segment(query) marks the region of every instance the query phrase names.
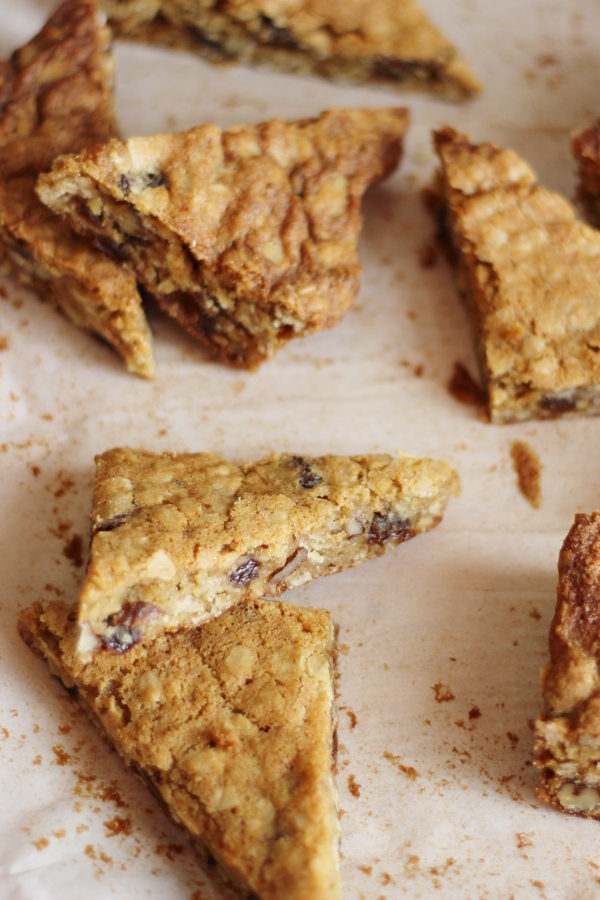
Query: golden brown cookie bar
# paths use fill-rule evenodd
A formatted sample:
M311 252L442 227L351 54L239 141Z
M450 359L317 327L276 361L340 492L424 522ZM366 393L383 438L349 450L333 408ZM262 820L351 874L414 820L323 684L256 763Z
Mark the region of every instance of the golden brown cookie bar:
M600 227L600 120L588 128L575 134L572 143L573 152L578 165L579 181L579 194L593 224Z
M108 253L123 261L160 305L216 356L234 366L255 367L290 338L334 326L351 305L358 290L360 268L357 245L361 225L360 200L368 186L389 174L398 164L408 117L404 110L388 110L338 110L322 114L318 119L287 123L279 119L253 127L238 127L222 133L215 125L201 126L182 133L133 138L124 143L114 140L103 147L62 158L38 182L38 194L49 207L66 216L74 228L96 239Z
M562 810L600 819L600 512L589 515L578 514L560 552L557 606L550 631L550 662L543 674L544 711L535 723L535 763L540 771L541 784L538 792L541 798Z
M214 454L168 454L116 448L98 456L92 518L90 560L79 603L82 652L95 649L99 643L124 652L147 631L201 623L244 599L278 594L318 576L334 573L382 553L388 545L399 543L438 524L449 498L458 493L458 477L448 464L434 460L379 455L350 457L330 456L315 458L276 454L246 465L235 465Z
M154 371L151 337L134 278L74 233L39 201L35 193L36 176L60 153L72 152L107 140L115 134L112 98L113 62L109 44L110 35L94 3L68 0L52 16L38 35L0 66L0 245L19 279L58 306L74 323L99 335L122 356L129 370L149 378Z
M319 75L334 80L425 90L456 100L468 98L479 91L479 85L471 70L452 45L431 22L414 0L306 0L247 0L243 3L206 2L198 0L103 0L116 35L198 52L210 60L235 60L252 64L265 64L281 70Z
M18 626L25 641L38 653L128 764L142 775L176 821L188 830L202 859L217 864L219 871L245 894L270 900L335 900L341 896L338 850L339 827L333 770L336 720L333 689L335 642L330 614L324 611L257 600L236 607L202 627L161 635L121 655L104 650L85 662L76 652L77 616L63 603L38 604L22 612Z
M573 208L559 195L537 185L533 170L515 153L488 143L478 145L448 127L433 135L441 164L438 183L444 227L448 238L457 281L476 334L482 376L485 383L491 420L498 423L530 419L600 412L600 233L577 220Z

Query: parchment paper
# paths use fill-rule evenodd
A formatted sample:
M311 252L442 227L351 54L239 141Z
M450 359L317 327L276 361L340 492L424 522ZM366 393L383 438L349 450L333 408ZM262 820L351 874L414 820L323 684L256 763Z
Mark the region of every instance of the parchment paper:
M546 659L546 636L555 601L556 555L575 513L600 507L599 419L492 427L448 394L446 383L457 359L475 371L468 324L443 257L426 269L419 260L434 231L419 194L434 170L429 130L446 123L518 150L535 166L542 182L571 196L575 188L568 133L597 116L600 69L598 9L595 0L488 3L483 0L423 0L423 5L469 57L485 88L481 99L460 107L409 94L331 86L323 81L236 68L216 69L191 56L126 44L117 45L117 105L122 134L151 133L212 120L223 126L281 115L308 116L332 106L408 104L413 117L404 164L397 175L371 193L364 204L363 282L357 303L336 330L293 343L256 373L239 373L207 361L197 346L157 313L150 314L156 340L157 378L150 384L128 375L112 353L13 282L1 282L0 327L0 892L1 898L213 898L222 896L203 875L186 840L19 639L15 629L17 610L37 599L75 598L83 572L95 453L123 443L159 450L213 450L241 462L277 449L316 454L402 450L445 458L459 469L464 487L439 528L360 568L305 586L288 599L331 609L341 630L339 791L343 813L343 871L347 897L596 897L600 891L600 825L544 809L535 797L530 724L540 706L539 669ZM54 3L3 0L0 39L3 57L34 34ZM512 441L523 440L539 453L543 466L541 508L533 510L518 491L510 457Z

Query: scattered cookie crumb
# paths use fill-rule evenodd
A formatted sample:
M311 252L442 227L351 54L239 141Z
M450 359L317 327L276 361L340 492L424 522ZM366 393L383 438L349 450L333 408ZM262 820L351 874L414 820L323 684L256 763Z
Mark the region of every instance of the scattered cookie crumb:
M366 865L359 865L358 867L360 871L361 871L365 874L370 876L372 872L372 866Z
M42 838L31 843L35 846L38 851L42 851L46 847L48 846L49 842L47 838Z
M478 407L483 407L485 403L485 397L480 385L476 382L462 362L455 362L453 372L448 382L447 387L450 394L457 400L462 403Z
M0 335L0 352L5 351L7 350L9 346L9 342L7 337Z
M111 819L106 821L103 823L107 833L107 836L111 837L122 834L125 835L130 835L132 831L132 827L131 818L116 816Z
M71 758L70 754L66 752L64 748L60 745L56 745L52 747L52 749L56 757L55 761L57 765L61 766L65 766L69 762Z
M513 733L514 732L507 731L506 734L510 742L512 749L516 749L519 742L519 736Z
M355 776L351 774L348 778L348 788L353 797L358 798L360 797L360 789L361 785L356 781Z
M534 842L532 839L532 833L516 833L517 845L519 849L522 849L529 846L533 846Z
M431 687L434 692L436 702L440 703L447 702L454 700L455 696L451 690L450 687L440 682L438 682Z
M383 755L385 759L393 763L397 767L399 771L406 775L412 782L417 778L419 773L414 767L405 765L400 762L400 758L396 755L385 750Z
M80 568L83 564L83 543L80 535L75 534L65 545L63 549L63 554L76 568Z
M473 720L478 718L482 715L480 710L479 709L475 704L469 711L468 715L469 719Z
M357 722L357 718L354 712L353 711L348 709L346 713L350 721L350 729L353 730L356 726Z
M541 503L541 482L540 478L541 466L538 455L526 442L514 441L510 450L514 468L517 475L519 490L532 506L537 509Z

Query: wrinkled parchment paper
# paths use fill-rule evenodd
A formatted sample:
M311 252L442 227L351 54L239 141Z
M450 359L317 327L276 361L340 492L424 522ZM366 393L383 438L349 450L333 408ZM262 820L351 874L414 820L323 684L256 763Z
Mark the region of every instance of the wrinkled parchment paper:
M282 115L303 117L333 106L409 104L414 118L401 171L367 197L361 249L365 275L356 305L336 330L293 343L256 373L233 372L206 360L200 349L157 313L150 313L156 340L157 376L152 384L130 377L112 353L16 284L4 280L0 302L0 897L4 898L212 898L223 896L202 873L186 840L15 633L16 611L36 599L75 598L83 572L95 453L122 443L158 450L212 450L241 461L278 449L310 454L401 450L448 459L460 472L464 487L439 528L358 569L303 587L290 600L331 609L340 627L340 749L338 783L343 814L343 873L348 897L596 897L600 888L600 824L561 816L536 800L530 724L540 705L539 674L555 599L557 552L575 513L600 507L600 475L596 450L600 419L493 427L447 393L446 384L456 360L475 370L468 325L443 257L425 267L434 228L419 195L434 169L429 130L447 123L518 150L535 166L543 183L572 197L575 188L568 133L597 115L600 60L596 2L423 0L423 5L469 57L485 86L481 98L461 108L415 95L329 85L322 81L235 68L216 69L191 56L126 44L117 45L117 108L124 135L178 129L209 120L224 126ZM3 0L0 47L3 57L34 34L54 4L45 0ZM509 451L513 440L525 441L541 456L542 506L535 511L518 491Z

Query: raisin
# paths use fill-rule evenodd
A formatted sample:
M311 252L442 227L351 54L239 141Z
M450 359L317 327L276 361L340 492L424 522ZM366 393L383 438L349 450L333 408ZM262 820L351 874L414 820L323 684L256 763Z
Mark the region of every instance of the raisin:
M541 398L540 405L542 409L554 415L559 415L574 410L576 406L575 400L571 397L560 397L546 396Z
M145 176L145 183L146 187L151 188L155 188L161 186L168 187L168 180L162 172L156 173L147 173Z
M257 577L260 567L260 563L251 557L241 564L229 574L229 582L240 587L244 586Z
M120 174L118 181L118 186L126 196L130 191L131 187L131 183L129 179L125 174Z
M383 57L375 62L375 73L386 78L390 78L394 80L403 80L407 78L415 78L426 81L435 81L439 79L441 70L440 64L434 62L428 63L417 60L402 60Z
M272 19L261 13L260 18L261 30L260 39L265 42L277 47L292 49L298 49L298 43L293 34L287 28L276 25Z
M139 630L134 628L130 630L123 626L118 626L110 636L102 637L102 642L105 648L117 653L123 653L139 642L141 636Z
M293 461L296 466L300 467L299 480L302 488L309 489L317 485L323 481L323 478L312 470L310 464L300 456L294 456Z
M394 514L389 514L375 513L373 517L367 537L368 544L382 544L392 541L400 542L407 539L413 535L410 526L410 520L402 518Z
M137 625L145 619L158 612L158 608L152 604L141 601L126 604L118 613L114 613L107 618L107 624L115 630L109 635L102 638L103 646L118 653L123 653L140 641L141 637L141 632Z
M118 515L104 522L97 525L92 528L92 537L99 532L106 532L114 530L122 524L127 518L127 514L118 514Z

